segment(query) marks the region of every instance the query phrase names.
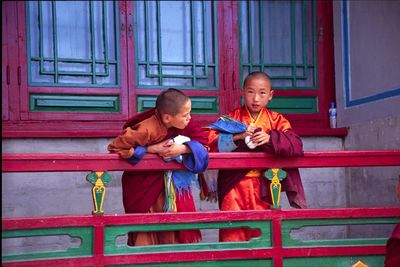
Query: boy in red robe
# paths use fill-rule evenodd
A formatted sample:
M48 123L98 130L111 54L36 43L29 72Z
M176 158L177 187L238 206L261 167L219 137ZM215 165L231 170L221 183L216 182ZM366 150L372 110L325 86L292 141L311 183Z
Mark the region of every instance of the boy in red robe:
M194 174L203 172L208 167L207 136L201 127L191 120L191 101L182 91L171 88L158 95L155 108L151 109L133 116L124 126L124 132L113 140L108 146L108 150L112 153L118 153L121 157L126 159L134 165L147 153L157 154L166 159L181 157L181 161L189 171L176 171L178 179L176 186L180 186L177 191L175 203L176 211L195 211L194 201L190 188L191 178ZM123 204L126 213L145 213L164 212L168 196L165 195L164 181L166 172L160 171L137 172L133 171L124 171L122 178ZM128 234L128 245L133 246L198 242L201 238L200 230L185 230L183 231L137 232ZM188 141L181 143L171 141L178 135L186 136Z
M400 267L400 224L397 224L394 229L386 244L386 251L384 265L386 267ZM396 188L396 191L398 200L400 200L400 175L398 181Z
M236 109L229 113L230 117L247 125L247 130L241 133L229 134L210 129L209 142L211 151L218 152L237 152L262 151L276 155L286 157L303 155L303 148L301 139L292 129L288 120L281 114L268 110L266 106L273 96L270 76L262 72L251 72L244 81L242 92L244 100L244 106ZM218 198L220 210L225 211L252 210L261 210L268 209L271 204L271 197L268 190L270 182L263 176L266 170L253 169L249 170L220 170L218 176ZM287 169L287 178L282 181L282 190L286 192L291 206L298 208L306 208L305 196L298 169ZM259 231L243 228L237 229L220 229L220 241L226 242L247 241L259 235Z

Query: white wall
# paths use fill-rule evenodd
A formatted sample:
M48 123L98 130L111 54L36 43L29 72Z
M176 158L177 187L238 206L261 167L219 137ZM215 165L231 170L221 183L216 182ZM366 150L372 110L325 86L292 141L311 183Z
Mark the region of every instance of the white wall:
M90 214L93 208L91 193L92 186L86 179L87 172L67 172L59 173L4 173L2 181L2 217L37 216L71 214ZM308 201L309 207L346 207L346 201L344 193L344 170L340 168L300 169ZM98 139L10 139L2 141L3 153L107 153L106 147L111 139L100 138ZM121 186L121 172L110 172L114 179L106 186L107 190L104 206L105 212L109 214L118 213L123 213ZM305 151L320 150L343 150L342 139L333 137L307 137L303 139ZM196 204L199 210L218 210L218 205L207 202L202 202L198 200ZM287 200L283 196L282 201L283 207L288 207ZM198 197L197 191L194 196Z
M335 65L336 92L338 111L338 127L349 127L349 133L344 142L344 150L372 150L385 149L400 150L400 12L400 1L383 1L333 1ZM393 167L389 168L349 168L346 173L348 180L346 187L348 204L355 207L370 206L399 205L394 189L400 175L400 167Z
M336 93L338 112L338 127L346 127L362 123L367 123L371 120L382 119L390 115L399 115L400 111L400 17L400 1L364 1L333 1L335 66Z
M93 209L93 203L91 193L92 185L86 179L87 172L65 172L61 173L4 173L2 180L2 218L10 217L73 215L84 214L89 215ZM345 172L344 168L310 168L300 170L305 190L308 206L313 208L346 207ZM106 147L111 139L100 138L98 139L11 139L2 141L3 153L107 153ZM105 214L124 214L122 201L121 178L121 172L110 172L113 178L111 182L106 185L107 191L104 204ZM303 139L305 151L328 150L343 150L343 142L341 138L331 137L307 137ZM17 252L22 247L51 247L55 249L64 247L66 242L74 246L74 241L61 237L55 240L49 240L41 238L35 241L24 240L19 242L13 241L5 244L8 251L16 248ZM194 194L197 210L202 211L218 210L217 203L204 202L199 200L199 191L194 186ZM203 230L203 242L218 242L218 231L214 229ZM314 235L322 236L321 229L314 233L311 228L304 232L298 232L297 236L307 235L309 239ZM341 235L344 231L332 228L325 231L325 236L334 237ZM289 208L288 200L283 192L281 203L283 208ZM211 175L216 175L216 171L210 171ZM123 239L117 241L124 243Z

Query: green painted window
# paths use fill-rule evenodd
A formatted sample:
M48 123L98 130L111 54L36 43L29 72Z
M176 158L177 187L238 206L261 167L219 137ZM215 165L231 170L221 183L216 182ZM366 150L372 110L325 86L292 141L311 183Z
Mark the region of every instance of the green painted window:
M212 1L135 1L136 35L135 47L136 59L136 82L138 88L165 88L170 87L201 90L210 89L216 90L218 83L217 45L216 8L216 3Z
M257 70L267 72L272 78L274 97L268 108L285 114L295 128L323 128L329 126L327 113L329 102L334 100L332 3L328 1L307 0L223 1L200 0L186 1L143 0L129 1L4 1L3 37L3 78L3 121L7 132L5 136L30 135L23 130L15 129L15 122L29 121L33 131L39 136L52 137L54 128L60 129L53 136L68 136L69 131L76 132L78 128L84 137L88 132L81 126L84 120L86 129L95 129L97 135L102 136L104 130L117 132L128 118L137 113L154 106L154 101L161 90L171 87L182 89L193 101L193 118L206 125L240 105L242 80L249 72ZM105 126L104 122L113 122L112 126ZM314 123L304 125L308 120Z
M241 80L243 81L247 74L253 71L262 71L268 73L271 77L274 90L316 90L318 84L317 61L316 18L316 1L239 1L239 35ZM285 113L318 113L318 102L316 97L303 98L304 101L300 101L294 97L282 97L276 96L271 104L273 109Z
M252 71L264 71L269 74L273 79L275 89L294 89L298 88L315 89L317 78L316 61L317 63L315 32L315 19L316 15L315 6L315 2L311 1L239 1L240 15L240 50L241 68L242 78Z
M61 86L86 87L90 86L101 87L114 87L120 84L118 29L118 13L117 2L111 1L27 1L26 8L27 41L28 81L30 86Z

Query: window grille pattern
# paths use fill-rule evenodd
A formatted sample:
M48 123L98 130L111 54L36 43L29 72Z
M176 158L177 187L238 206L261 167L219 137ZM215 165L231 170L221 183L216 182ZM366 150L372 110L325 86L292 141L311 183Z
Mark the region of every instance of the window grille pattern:
M27 23L28 79L31 86L69 86L78 87L82 86L113 87L120 85L120 79L118 29L118 3L114 1L27 1L26 9Z
M185 89L217 89L218 79L217 52L216 3L212 1L135 1L136 35L136 78L138 88L158 88L173 87Z
M316 28L316 1L271 1L239 1L239 11L240 57L241 77L242 81L247 74L253 71L263 71L269 74L273 80L274 89L317 89L317 51Z

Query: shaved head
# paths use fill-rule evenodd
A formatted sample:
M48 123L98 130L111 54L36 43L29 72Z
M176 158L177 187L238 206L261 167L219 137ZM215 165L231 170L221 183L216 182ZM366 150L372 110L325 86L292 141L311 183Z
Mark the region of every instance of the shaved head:
M269 75L263 72L257 71L255 71L248 74L243 83L243 88L245 87L247 82L252 79L265 79L269 81L271 84L271 79Z
M156 108L159 113L159 114L163 115L164 114L168 114L174 116L179 113L180 108L190 99L188 96L181 91L177 89L173 88L169 88L168 90L165 90L161 92L156 101Z

